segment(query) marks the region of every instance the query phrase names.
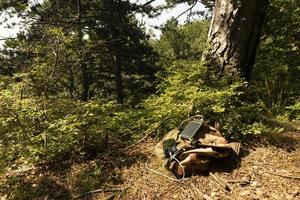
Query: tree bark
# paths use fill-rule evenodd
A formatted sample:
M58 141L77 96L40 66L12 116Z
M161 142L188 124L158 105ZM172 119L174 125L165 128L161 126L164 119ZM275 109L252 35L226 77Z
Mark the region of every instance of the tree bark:
M268 4L268 0L216 0L215 5L214 12L208 36L208 43L209 45L207 50L204 54L204 59L208 68L208 72L215 75L217 77L229 77L240 80L241 79L248 81L250 80L251 73L255 60L256 51L259 41L262 26Z

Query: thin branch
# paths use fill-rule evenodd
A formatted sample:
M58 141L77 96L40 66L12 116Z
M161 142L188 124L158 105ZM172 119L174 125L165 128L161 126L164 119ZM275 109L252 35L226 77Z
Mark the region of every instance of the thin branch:
M300 177L288 175L286 175L274 172L265 172L267 173L279 176L284 178L288 178L298 180L300 180Z
M78 196L73 198L72 200L80 199L86 197L93 195L97 193L106 192L110 192L123 191L129 188L130 187L126 187L122 188L108 189L101 189L93 190Z
M148 166L148 163L150 159L151 159L153 155L149 156L151 157L148 157L147 161L145 163L145 168L151 172L155 174L163 177L171 181L176 182L180 182L184 180L183 178L179 179L175 179L171 177L167 176L169 175L163 174L163 173L153 169Z
M249 184L250 184L250 182L246 180L226 180L227 183L239 183L244 185Z
M28 57L30 52L35 45L39 45L45 38L47 34L48 30L46 29L51 27L49 26L51 26L56 14L56 10L55 10L51 18L47 28L46 28L45 32L41 38L38 42L34 43L31 44L27 51L27 57Z
M160 6L158 7L158 11L164 10L165 9L169 9L175 7L176 3L177 4L179 3L175 1L176 2L174 2L171 4L163 5L165 6Z
M214 175L211 171L209 174L216 183L218 184L224 189L228 191L232 191L232 190L231 186L224 181L215 174Z
M57 50L53 47L55 46L52 46L52 50L54 57L54 63L53 70L50 76L51 77L52 77L54 73L58 63L58 51L55 51Z
M149 5L156 0L151 0L142 5L142 7L145 7Z
M183 12L174 19L176 20L186 13L190 11L195 7L198 2L197 0L196 0L192 6Z
M0 41L3 41L13 39L17 39L19 37L9 37L7 38L0 38Z

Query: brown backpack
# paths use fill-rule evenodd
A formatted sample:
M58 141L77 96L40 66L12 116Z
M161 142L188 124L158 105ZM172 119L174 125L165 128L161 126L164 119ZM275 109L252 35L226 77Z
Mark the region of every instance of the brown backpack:
M196 134L193 134L193 140L182 139L181 134L183 132L176 128L167 133L163 139L155 146L155 154L167 169L173 172L177 178L189 176L195 173L200 173L208 170L210 166L210 162L212 158L223 158L228 157L232 150L237 154L239 153L240 143L229 143L221 134L217 129L211 126L204 124L200 131Z

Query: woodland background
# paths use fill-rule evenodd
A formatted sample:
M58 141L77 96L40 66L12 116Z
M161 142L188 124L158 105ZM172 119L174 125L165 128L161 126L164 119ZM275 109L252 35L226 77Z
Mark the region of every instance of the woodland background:
M244 142L251 135L270 135L275 136L285 131L295 130L295 125L300 118L300 2L295 0L270 0L263 26L255 63L250 80L246 83L243 78L228 82L222 78L206 81L209 71L202 58L207 46L207 39L212 9L199 20L180 25L174 17L163 26L160 39L154 39L146 30L143 24L136 19L135 14L140 13L154 17L164 9L182 1L169 1L165 7L154 8L149 4L138 4L116 0L70 0L66 1L50 0L30 6L26 0L21 1L0 1L0 11L17 14L26 21L28 27L26 31L20 32L16 38L7 39L0 53L0 176L15 170L21 170L27 166L54 166L60 170L59 166L62 162L79 163L94 159L98 156L124 148L157 127L155 137L160 137L189 116L201 114L222 124L222 132ZM31 199L40 195L41 191L29 184L22 182L20 176L12 175L1 180L0 191L5 197L15 199ZM86 173L79 176L80 182L72 188L75 194L99 188L105 165L97 164ZM203 1L207 7L212 8L213 2ZM64 181L72 178L66 174ZM187 1L192 7L195 1Z

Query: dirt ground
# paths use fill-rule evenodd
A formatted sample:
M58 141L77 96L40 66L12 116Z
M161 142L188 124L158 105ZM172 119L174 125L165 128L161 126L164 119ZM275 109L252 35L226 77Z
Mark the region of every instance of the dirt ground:
M94 197L94 199L103 199L107 198L116 199L201 199L209 200L214 199L269 199L280 200L284 199L289 200L296 199L300 199L300 133L290 132L282 135L271 142L258 139L253 140L260 140L259 144L254 145L251 142L243 147L240 157L230 159L218 160L212 163L210 171L202 174L193 176L181 181L175 181L168 178L175 178L172 174L164 170L156 161L155 157L151 156L152 149L156 141L150 140L135 147L129 154L133 156L142 152L145 154L141 157L139 161L129 167L125 167L118 170L119 178L123 184L109 186L110 189L120 189L119 191L107 192ZM210 175L212 174L222 181L228 184L230 189L223 187ZM156 173L157 171L162 174Z
M192 176L181 181L174 180L174 176L163 168L151 154L153 146L158 142L154 139L148 139L126 151L115 154L112 148L110 155L104 155L95 159L76 164L58 163L59 169L44 169L35 167L24 171L21 180L24 181L23 188L15 188L14 193L19 192L18 198L6 194L2 191L2 199L41 199L45 200L54 199L155 199L203 199L207 200L218 199L250 199L266 199L283 200L300 199L300 132L290 132L282 135L271 142L267 141L263 138L250 138L248 143L243 145L240 156L229 159L218 160L214 161L211 165L210 171L202 174ZM214 179L212 174L227 184L227 188ZM90 188L96 188L90 192ZM101 166L98 171L97 166ZM1 182L6 178L2 178Z

